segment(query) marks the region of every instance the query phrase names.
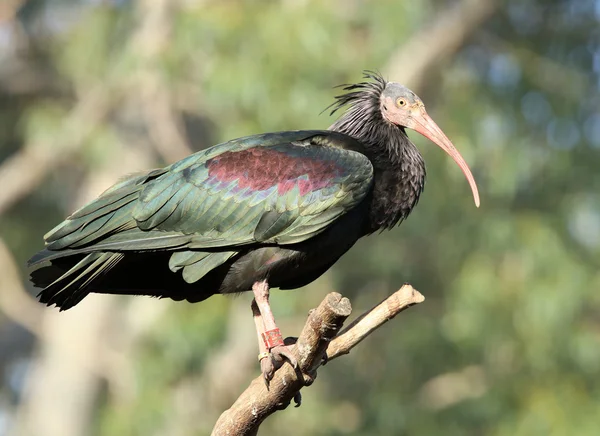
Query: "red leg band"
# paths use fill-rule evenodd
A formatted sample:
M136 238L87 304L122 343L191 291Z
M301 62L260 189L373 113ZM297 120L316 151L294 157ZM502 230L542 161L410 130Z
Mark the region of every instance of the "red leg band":
M266 347L268 351L277 346L284 345L283 339L279 328L277 328L272 330L266 331L262 334L262 338Z

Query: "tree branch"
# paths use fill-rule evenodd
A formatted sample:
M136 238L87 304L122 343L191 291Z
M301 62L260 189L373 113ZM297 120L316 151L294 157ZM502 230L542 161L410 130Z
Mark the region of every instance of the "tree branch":
M262 376L257 377L229 409L221 415L213 430L213 435L255 435L264 419L276 411L286 407L303 386L311 384L315 376L314 370L318 367L327 347L328 342L336 335L345 320L351 314L351 306L349 300L336 293L330 293L321 303L317 309L311 312L295 347L295 352L299 365L298 375L290 365L285 365L278 370L268 389Z
M347 354L355 346L375 330L404 310L413 305L424 301L424 297L409 285L404 285L401 289L361 316L338 334L343 323L352 311L349 300L336 293L329 293L316 310L312 310L293 350L299 362L299 369L296 373L291 366L286 364L277 371L268 389L265 384L262 376L257 377L228 410L221 415L213 429L212 436L222 435L239 436L256 435L261 424L268 416L287 407L304 386L310 386L316 377L316 370L322 363L326 351L329 356L328 360Z
M403 311L416 304L423 302L425 298L420 292L416 290L409 284L405 284L400 289L373 308L356 319L331 341L327 350L328 361L349 353L351 349L363 340L374 331Z

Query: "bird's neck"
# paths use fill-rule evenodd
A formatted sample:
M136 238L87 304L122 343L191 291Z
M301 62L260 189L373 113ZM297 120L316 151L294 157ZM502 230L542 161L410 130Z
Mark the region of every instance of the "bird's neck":
M368 219L365 225L365 233L371 233L381 229L390 229L406 218L417 203L425 182L425 165L422 157L414 144L410 141L404 129L389 123L382 118L379 110L367 111L352 108L329 129L352 136L365 146L363 152L372 162L374 169L374 184L372 193L368 200Z

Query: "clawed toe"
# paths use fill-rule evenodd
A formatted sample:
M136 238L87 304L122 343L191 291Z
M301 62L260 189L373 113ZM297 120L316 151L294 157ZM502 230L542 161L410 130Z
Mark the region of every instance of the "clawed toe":
M268 390L270 381L273 379L276 370L271 354L260 361L261 370L265 384Z
M291 364L294 369L298 369L298 364L297 360L288 346L284 345L274 347L271 351L271 354L274 360L281 364L277 367L279 368L283 363L285 359Z
M268 388L270 382L273 378L275 373L284 363L286 360L296 371L299 367L299 366L296 358L289 347L284 345L280 345L272 348L268 356L266 356L260 360L261 369L265 382Z

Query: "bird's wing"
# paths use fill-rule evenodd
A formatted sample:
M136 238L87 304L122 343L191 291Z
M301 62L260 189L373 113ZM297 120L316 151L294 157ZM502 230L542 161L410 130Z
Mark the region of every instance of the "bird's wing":
M67 249L80 252L95 251L145 250L190 248L203 249L233 247L256 243L291 244L306 240L322 231L340 216L357 205L368 193L372 185L373 169L367 157L356 151L362 146L351 137L330 131L294 131L251 136L221 144L195 154L162 170L156 170L145 175L132 177L115 185L98 198L82 208L46 235L47 249L41 260L52 258L52 251Z

